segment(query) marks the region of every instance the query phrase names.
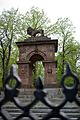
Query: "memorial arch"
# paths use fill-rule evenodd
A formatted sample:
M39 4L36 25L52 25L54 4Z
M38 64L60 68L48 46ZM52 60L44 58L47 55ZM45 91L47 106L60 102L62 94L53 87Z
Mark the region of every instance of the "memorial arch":
M18 69L19 75L22 80L22 86L28 88L32 88L33 86L32 77L33 79L32 74L35 66L34 65L38 60L38 62L41 61L43 65L44 69L44 86L47 87L52 87L56 85L56 65L55 56L55 52L57 52L58 42L58 40L57 39L53 39L52 41L52 39L45 36L37 36L35 37L30 37L25 40L21 42L18 42L16 43L19 49L19 61L17 62L18 66Z

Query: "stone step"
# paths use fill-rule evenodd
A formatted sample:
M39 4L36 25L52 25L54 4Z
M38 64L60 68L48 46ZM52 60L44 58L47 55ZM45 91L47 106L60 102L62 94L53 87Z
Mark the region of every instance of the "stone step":
M80 114L76 113L71 114L69 113L65 113L65 116L66 114L69 118L73 118L71 119L73 120L74 117L75 119L79 117L80 117ZM16 112L18 113L11 111L13 112L8 113L12 116L12 118L16 117L15 118L19 116L21 113L22 112ZM40 112L38 113L32 113L35 115L39 118L41 118L48 113Z
M63 112L71 118L75 118L80 117L80 108L76 105L73 103L71 107L69 102L68 104L63 107L63 109L61 109L61 112ZM40 102L39 104L35 105L31 110L31 112L41 118L42 117L47 114L47 113L51 111L51 109L47 107L46 106L41 104ZM12 117L16 117L22 113L22 111L16 107L13 103L9 103L5 105L4 104L4 109L6 109Z
M71 110L73 109L69 110L71 109L64 110L66 109L62 109L61 112L63 112L67 115L72 116L70 117L75 116L73 117L79 116L80 118L80 114L79 110ZM52 110L48 109L47 110L45 109L31 109L31 112L35 114L39 115L42 114L40 115L45 114L46 114ZM18 109L6 109L9 113L13 115L14 114L22 113L22 111Z
M71 120L76 120L76 118L80 117L80 107L79 107L73 102L74 103L70 103L68 102L61 110L61 112L63 112L71 118ZM52 110L40 102L34 106L31 110L31 112L35 115L39 117L38 120L39 120L45 115ZM6 109L12 117L12 118L16 118L18 116L22 113L22 110L18 109L14 104L15 103L9 102L7 103L3 106L3 109ZM24 103L24 105L26 105L30 103L31 103L31 102L34 98L32 91L27 91L28 90L24 91L20 91L20 93L18 97L18 99L22 102L20 103ZM48 92L48 96L47 96L50 101L51 101L54 106L58 105L62 102L64 98L61 92L61 95L58 95L58 97L53 93L49 93L52 92L54 91L50 89L50 91ZM25 117L26 118L21 118L21 120L29 120L29 118ZM51 119L49 120L59 120L61 119L53 118ZM2 120L1 118L0 120ZM56 93L56 90L55 91Z
M26 117L22 118L19 120L32 120L30 118ZM52 119L48 119L51 120L62 120L58 118L50 118ZM42 117L39 117L35 120L42 120ZM78 120L75 118L70 118L70 120ZM13 117L13 120L16 118L17 117ZM0 116L0 120L4 120L1 118Z

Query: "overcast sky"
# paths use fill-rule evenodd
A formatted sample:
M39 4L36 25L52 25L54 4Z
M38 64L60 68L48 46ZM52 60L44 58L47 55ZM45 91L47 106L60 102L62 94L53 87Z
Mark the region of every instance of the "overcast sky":
M80 41L80 0L0 0L0 14L4 9L6 10L10 10L12 7L16 9L17 8L19 8L19 11L23 13L25 13L28 9L29 11L32 6L36 7L40 7L39 8L44 10L44 11L51 20L51 21L55 21L54 22L60 17L68 17L72 22L74 26L75 28L76 26L76 40L79 41Z

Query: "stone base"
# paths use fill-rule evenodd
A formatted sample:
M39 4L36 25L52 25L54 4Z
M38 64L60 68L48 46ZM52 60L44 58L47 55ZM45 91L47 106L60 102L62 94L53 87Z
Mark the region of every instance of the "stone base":
M55 81L54 84L45 84L44 87L47 88L58 88L59 86Z
M58 98L63 98L64 96L62 90L62 88L46 88L43 90L47 93L47 97L50 101L51 100ZM20 89L20 93L25 94L30 96L31 94L31 98L33 96L34 98L34 93L35 89L33 88L30 89L22 88Z
M63 98L64 96L61 88L45 88L46 92L47 90L47 95L48 99L52 100L56 98Z
M35 88L31 85L27 85L23 84L22 83L21 88L26 89L28 89Z
M44 85L44 88L58 88L60 86L56 83L54 84L48 84ZM21 85L21 87L25 89L30 88L31 89L32 88L36 88L32 85L33 86L29 85Z

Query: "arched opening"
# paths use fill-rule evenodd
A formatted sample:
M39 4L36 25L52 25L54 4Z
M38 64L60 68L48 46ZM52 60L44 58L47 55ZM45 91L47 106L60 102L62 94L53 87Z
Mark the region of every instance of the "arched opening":
M43 62L44 60L42 56L38 54L33 54L35 55L31 56L30 61L31 65L30 63L30 71L31 79L34 86L35 80L39 77L37 76L41 76L44 80L44 66Z

